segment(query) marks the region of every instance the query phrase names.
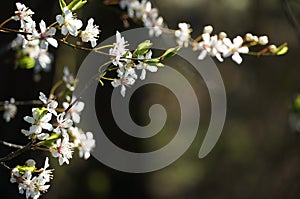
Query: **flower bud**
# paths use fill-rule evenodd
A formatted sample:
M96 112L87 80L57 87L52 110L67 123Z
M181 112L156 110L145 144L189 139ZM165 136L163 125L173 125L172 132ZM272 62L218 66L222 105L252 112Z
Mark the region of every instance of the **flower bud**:
M251 33L247 33L245 36L245 40L249 42L252 41L253 41L253 35Z
M204 33L206 33L211 34L213 30L213 27L209 25L207 26L205 26L203 32Z
M227 34L224 32L220 32L219 35L219 39L223 39L227 37Z
M28 159L25 163L27 166L31 167L35 166L36 162L32 159Z
M266 45L268 42L268 37L266 36L260 36L258 39L258 43L261 45Z
M275 54L277 50L277 47L274 45L270 45L269 47L269 51L273 54Z

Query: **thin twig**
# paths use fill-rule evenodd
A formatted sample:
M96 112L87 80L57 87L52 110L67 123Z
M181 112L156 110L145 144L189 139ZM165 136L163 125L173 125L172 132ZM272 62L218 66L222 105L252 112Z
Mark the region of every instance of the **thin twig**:
M24 147L12 152L5 156L1 158L0 157L0 162L5 162L10 160L20 155L29 150L30 150L33 145L34 141L31 141L24 146Z
M14 104L18 106L34 105L42 105L43 103L39 100L30 100L26 101L16 101L13 103L11 104ZM2 106L6 104L5 102L0 102L0 106Z
M11 143L1 140L0 139L0 144L2 144L9 147L14 148L16 148L21 149L25 147L23 145L19 145Z

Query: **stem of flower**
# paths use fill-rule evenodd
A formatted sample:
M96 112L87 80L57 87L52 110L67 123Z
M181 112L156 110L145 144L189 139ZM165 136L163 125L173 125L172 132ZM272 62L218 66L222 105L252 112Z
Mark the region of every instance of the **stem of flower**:
M102 76L102 77L99 78L102 79L112 81L114 80L114 78L110 78Z
M11 170L11 168L4 163L6 162L1 162L0 164L6 168L6 169Z
M62 85L63 81L61 80L57 82L52 86L52 87L50 91L50 96L56 96L54 94L57 88L61 85Z
M11 18L9 18L7 19L0 24L0 27L2 27L7 23L13 19Z
M95 51L94 49L90 48L88 48L84 47L69 43L69 42L62 40L64 39L59 39L59 41L60 41L64 44L68 46L73 47L73 48L87 51L93 51L97 53L106 55L110 56L109 54L101 51Z

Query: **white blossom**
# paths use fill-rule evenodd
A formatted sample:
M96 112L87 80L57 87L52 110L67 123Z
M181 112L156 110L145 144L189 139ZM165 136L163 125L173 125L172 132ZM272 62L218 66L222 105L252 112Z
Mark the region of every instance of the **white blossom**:
M67 114L71 114L70 115L74 123L79 123L80 121L80 113L83 111L84 107L84 102L79 101L75 101L77 100L76 97L74 97L71 103L63 102L63 106L65 110L66 109L71 105L73 106L68 110ZM74 104L72 103L75 102Z
M237 37L233 39L233 43L229 38L224 38L223 40L224 44L229 48L223 52L223 56L225 57L228 57L232 55L232 59L237 63L240 64L242 61L242 56L241 58L240 53L244 53L245 54L249 52L249 48L246 46L241 46L243 45L243 41L242 37L238 36Z
M97 38L99 37L98 35L100 31L99 30L97 25L93 25L94 21L93 17L88 20L88 24L85 30L81 32L81 35L80 35L83 42L89 42L89 41L91 42L91 46L94 47L97 45Z
M48 169L50 165L49 164L49 159L50 158L46 157L44 165L44 166L41 170L43 171L38 175L40 176L38 176L41 181L45 181L42 183L44 184L48 182L50 182L50 181L53 177L52 171L54 170L52 169Z
M69 164L69 159L73 158L72 157L73 149L72 149L74 145L73 144L69 142L69 137L67 133L63 133L61 138L56 141L55 145L50 148L51 153L53 157L58 158L59 161L59 165L63 165L63 163Z
M42 49L47 49L48 47L48 43L57 48L58 44L57 40L52 37L56 34L56 29L53 27L47 28L45 22L42 20L39 24L41 32L42 33L38 33L35 29L33 32L33 37L41 40L41 44L40 45Z
M11 119L14 118L17 112L17 106L15 104L15 99L13 98L11 98L10 101L5 101L4 105L4 109L3 118L6 122L10 122Z
M222 40L219 40L217 35L211 36L207 33L203 33L205 34L202 34L202 41L198 43L198 50L200 50L201 51L198 57L199 60L203 60L207 55L207 54L214 57L215 56L221 63L223 60L223 59L221 55L222 52L226 50L226 46L223 44Z
M43 115L39 115L41 114L37 111L37 108L33 108L32 111L32 117L30 116L25 116L24 119L27 122L33 125L29 128L29 131L27 130L22 129L21 132L27 136L34 134L36 135L38 139L43 140L50 136L49 135L48 133L42 133L43 128L44 129L50 131L54 130L53 129L52 124L48 123L51 119L52 115L51 113L47 113Z
M34 13L34 12L23 4L22 4L18 2L16 3L17 11L15 11L15 16L12 16L11 18L16 21L20 21L21 23L21 28L24 28L25 27L25 23L31 23L33 21L31 17Z
M117 70L118 75L119 79L114 79L111 83L113 87L116 87L121 86L121 91L120 91L122 96L125 97L126 87L126 86L130 86L134 84L135 83L135 79L137 79L137 76L134 69L132 68L121 68Z
M66 86L70 91L74 91L75 89L77 80L74 77L70 72L68 67L64 67L63 74L63 81L65 82Z
M47 106L47 110L51 113L56 116L57 114L56 110L55 110L58 106L58 102L49 98L47 98L45 94L41 92L40 93L39 99Z
M67 35L69 33L73 36L75 36L75 38L78 34L78 28L79 30L82 26L82 21L78 19L75 18L73 14L68 8L69 7L65 7L63 10L64 15L58 15L57 14L56 19L60 26L61 24L61 32L63 35Z
M120 33L117 30L116 35L116 43L114 43L114 48L111 48L109 51L109 55L113 56L113 58L112 63L116 66L121 65L120 60L123 55L128 52L128 49L126 49L127 43L127 41L125 41L124 37L122 37Z
M162 33L163 25L164 27L163 19L162 17L158 17L156 18L152 17L148 18L150 17L146 18L143 22L144 22L144 26L148 28L149 30L149 36L151 37L156 36L154 37L159 37Z
M73 125L73 121L70 118L68 114L67 116L65 112L63 112L57 115L57 127L52 131L56 133L61 133L67 131L65 130Z
M133 18L134 17L137 10L139 10L140 6L140 2L137 0L121 0L119 4L122 10L123 9L127 8L127 10L129 17Z
M153 65L151 65L143 61L139 61L139 64L135 67L139 70L141 70L140 80L144 80L146 76L146 72L147 70L151 72L157 72L158 68L157 66ZM151 59L152 55L152 51L151 50L144 56L142 56L138 55L138 58L141 59Z
M79 151L79 155L81 158L88 159L90 157L90 153L91 151L95 146L95 139L93 138L93 134L90 132L86 132L88 133L81 133L80 136L80 143L78 147Z
M178 26L179 28L180 29L175 31L175 37L177 38L176 40L179 46L181 46L188 47L190 38L191 38L190 33L191 33L190 24L184 23L179 23Z

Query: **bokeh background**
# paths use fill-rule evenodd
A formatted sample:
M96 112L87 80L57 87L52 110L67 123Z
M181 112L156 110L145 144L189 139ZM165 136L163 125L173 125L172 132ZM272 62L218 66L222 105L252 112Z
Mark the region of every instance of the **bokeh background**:
M296 94L300 92L299 43L300 36L286 13L286 8L281 0L163 0L151 2L159 9L169 27L175 29L179 22L187 22L192 25L194 38L201 33L204 26L210 24L215 28L214 32L226 31L230 38L250 32L259 35L268 35L271 42L277 44L287 42L289 46L288 54L278 57L244 57L244 62L239 66L229 59L222 63L216 62L224 81L227 94L228 105L227 117L223 132L216 146L208 156L202 159L196 157L209 120L210 111L207 91L203 85L203 93L198 94L202 100L201 115L203 119L197 138L187 152L173 164L159 171L145 174L130 174L117 171L107 167L92 157L87 161L78 158L76 153L70 165L59 167L55 158L49 161L55 169L55 177L48 192L42 198L69 199L74 198L107 199L127 198L134 199L197 199L201 198L218 199L238 199L242 198L273 199L295 199L300 197L300 135L289 126L289 108ZM56 59L50 72L41 74L41 81L34 82L31 70L14 69L14 53L6 48L16 35L2 33L0 37L0 100L3 101L13 97L17 100L25 100L36 99L40 91L48 93L54 82L61 79L63 66L68 66L74 74L87 54L87 53L62 45L56 50L51 49ZM87 5L77 13L86 25L88 18L93 17L102 30L99 42L115 34L116 30L126 30L120 18L121 12L118 6L105 6L101 0L89 0ZM17 116L11 123L0 122L0 139L23 144L27 142L19 130L24 127L23 116L30 114L32 107L21 107ZM34 20L39 21L43 18L48 25L60 11L57 1L23 0L25 4L35 11ZM18 194L16 185L9 183L10 174L1 166L0 175L1 198L26 198ZM137 143L121 134L109 121L102 121L108 123L107 128L111 133L110 138L136 151L144 149L143 143ZM7 163L11 166L22 163L29 157L33 157L42 163L46 154L41 152L29 152ZM12 15L15 8L15 1L3 0L0 7L1 21ZM101 89L100 104L101 114L109 114L104 105L108 102L112 88L108 85ZM159 134L156 140L151 140L154 146L165 143L172 138L172 127ZM288 2L295 19L300 22L300 1L290 0ZM163 103L176 106L168 96L159 98ZM0 154L4 155L12 149L0 146ZM139 26L131 22L130 29ZM11 22L10 27L18 28ZM137 111L134 115L143 114ZM145 146L151 148L152 144Z

